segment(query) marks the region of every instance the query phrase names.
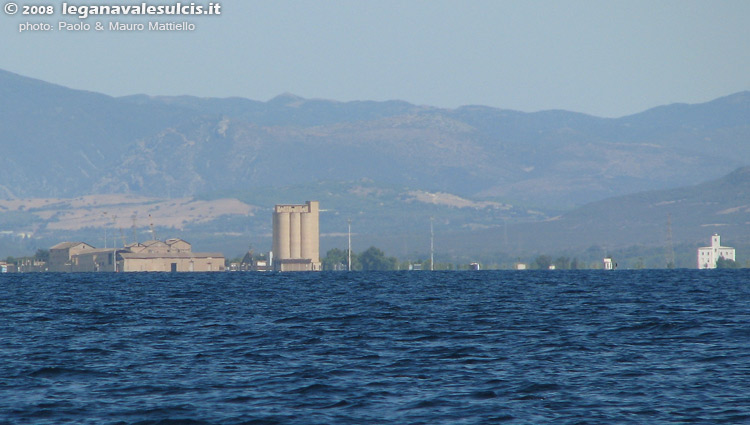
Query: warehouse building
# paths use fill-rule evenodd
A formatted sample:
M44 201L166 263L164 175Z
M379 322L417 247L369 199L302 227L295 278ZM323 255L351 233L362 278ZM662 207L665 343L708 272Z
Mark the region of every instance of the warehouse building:
M104 249L97 249L90 245L82 242L63 242L50 248L49 270L60 272L209 272L225 270L225 259L223 254L214 252L205 253L193 252L191 244L179 238L172 238L165 241L153 240L140 243L129 244L122 248Z

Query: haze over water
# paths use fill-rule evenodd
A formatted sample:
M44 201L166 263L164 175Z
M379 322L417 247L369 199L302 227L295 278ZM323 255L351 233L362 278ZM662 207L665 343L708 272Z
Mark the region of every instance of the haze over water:
M737 423L750 421L750 312L750 272L746 270L682 270L638 271L524 271L273 274L234 273L212 274L33 274L0 276L0 423L222 424L505 423Z

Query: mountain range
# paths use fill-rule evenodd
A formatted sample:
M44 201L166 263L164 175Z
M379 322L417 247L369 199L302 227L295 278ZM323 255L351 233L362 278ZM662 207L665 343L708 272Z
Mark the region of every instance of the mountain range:
M480 106L446 109L394 101L339 102L282 95L265 102L239 98L224 99L135 95L119 98L67 88L0 70L0 199L65 199L116 194L153 199L240 199L257 219L238 216L228 222L264 242L269 230L264 210L275 204L316 199L328 202L329 218L322 217L321 230L329 220L332 234L340 230L342 217L356 217L361 224L359 231L377 241L388 231L407 241L410 230L432 216L456 235L455 246L486 246L478 241L502 229L502 241L515 232L540 232L523 246L530 250L584 244L604 239L613 246L647 241L630 230L641 220L663 228L670 215L676 242L697 238L699 233L680 229L705 225L704 215L736 208L740 217L747 212L734 199L750 204L746 194L738 195L729 186L715 212L695 207L704 201L697 199L684 220L682 209L646 216L637 201L647 197L651 203L687 207L671 189L700 192L700 184L728 184L723 180L705 183L723 177L742 180L744 171L736 171L750 162L750 92L742 92L697 105L672 104L620 118L603 118L567 111L520 112ZM621 232L601 232L575 226L603 218ZM45 233L49 219L31 219L36 233Z
M566 252L577 256L588 249L596 259L608 254L622 258L635 251L634 257L643 256L644 252L655 249L656 254L644 262L652 267L666 266L665 254L670 249L677 253L679 267L694 267L696 247L710 245L711 234L720 234L725 245L739 247L737 258L743 265L750 260L750 175L750 167L741 167L723 177L695 185L676 188L641 192L597 201L553 217L531 223L521 223L505 228L495 228L465 236L461 239L482 246L504 241L505 245L498 251L513 252L509 244L528 251ZM458 249L468 249L468 245L455 244Z

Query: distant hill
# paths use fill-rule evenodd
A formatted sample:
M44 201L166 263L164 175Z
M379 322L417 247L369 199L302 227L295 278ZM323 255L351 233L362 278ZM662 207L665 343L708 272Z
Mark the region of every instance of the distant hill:
M362 178L424 190L449 192L474 199L490 199L555 208L568 208L612 196L695 183L717 177L746 164L750 155L750 93L744 92L699 105L668 105L619 119L608 119L562 111L526 113L472 105L451 110L399 102L338 102L283 95L264 103L240 98L217 99L135 96L117 98L65 88L0 70L0 107L8 113L0 114L0 149L0 197L72 197L95 193L125 193L146 196L191 196L264 187L288 187L316 180L354 181Z
M481 231L463 235L452 240L452 245L459 251L468 249L472 246L494 246L505 252L520 251L542 253L566 252L581 253L590 248L597 250L596 255L601 257L607 252L618 252L630 247L660 247L660 260L669 245L669 231L673 246L687 245L692 256L695 247L709 244L711 234L718 233L722 235L722 241L730 245L738 245L750 248L750 167L742 167L721 178L695 185L672 189L642 192L603 200L588 204L559 216L537 222L515 224L506 228L499 226ZM750 260L750 253L745 250L740 257Z
M129 152L135 142L149 137L186 119L189 112L156 104L150 106L134 105L100 94L74 90L0 71L0 150L0 198L76 196L94 192L121 162L122 157ZM113 181L109 188L116 192L119 185ZM120 185L118 189L129 190L128 186Z
M585 240L611 241L611 246L646 245L664 245L667 239L668 223L671 224L672 238L675 243L689 242L706 243L712 233L724 234L725 239L743 243L750 243L750 167L742 167L724 177L692 186L666 190L644 192L598 201L563 215L559 220L552 220L541 227L546 231L558 233L557 239L570 241Z
M0 70L0 200L25 200L16 207L0 208L0 235L34 235L47 243L61 237L100 238L103 212L120 217L111 232L128 234L128 216L138 215L141 227L148 224L147 214L154 214L160 232L181 232L179 236L202 241L206 250L225 250L230 256L254 243L259 251L267 249L272 204L318 199L326 211L321 215L322 247L339 246L347 218L355 220L356 244L376 244L402 257L425 253L428 220L433 216L442 254L457 257L497 253L542 252L598 246L664 245L668 215L671 219L674 243L697 243L716 230L742 238L747 234L747 168L750 158L750 92L742 92L697 105L670 104L615 120L566 111L519 112L481 106L444 109L401 102L340 102L281 95L267 102L236 98L223 99L137 95L118 98L66 88ZM106 203L109 195L125 195L149 200L123 208ZM196 208L192 214L165 210L172 208ZM239 199L244 207L232 202L201 203L223 199ZM57 199L61 208L38 203ZM76 207L84 196L89 206Z

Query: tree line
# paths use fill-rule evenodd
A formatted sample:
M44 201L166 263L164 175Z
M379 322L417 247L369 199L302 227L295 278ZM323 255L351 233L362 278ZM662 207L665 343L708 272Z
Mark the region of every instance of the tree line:
M399 262L397 258L393 257L387 257L383 251L373 246L360 253L351 252L351 269L358 271L393 270L399 269ZM323 270L347 270L349 261L349 251L335 248L328 251L325 256L321 261Z

